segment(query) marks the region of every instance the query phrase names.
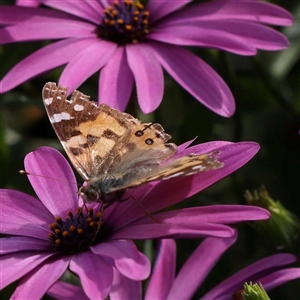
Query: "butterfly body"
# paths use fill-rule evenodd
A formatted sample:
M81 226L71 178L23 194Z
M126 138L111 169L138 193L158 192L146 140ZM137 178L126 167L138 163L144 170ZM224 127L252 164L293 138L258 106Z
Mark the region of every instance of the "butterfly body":
M106 203L110 203L117 199L127 188L133 187L156 180L168 179L178 176L192 175L200 172L219 168L224 165L216 159L216 153L210 153L198 155L189 155L179 158L171 159L177 151L177 145L166 142L172 137L166 133L160 124L143 123L129 114L118 111L105 104L98 105L91 101L89 97L78 91L72 93L70 100L67 99L67 88L49 82L43 88L43 99L48 116L53 127L74 167L86 182L79 192L89 201L96 201Z

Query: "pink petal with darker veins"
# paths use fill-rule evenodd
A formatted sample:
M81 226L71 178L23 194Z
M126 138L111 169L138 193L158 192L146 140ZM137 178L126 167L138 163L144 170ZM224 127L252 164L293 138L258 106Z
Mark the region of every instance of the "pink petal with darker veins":
M163 27L156 30L147 35L147 38L159 41L176 45L191 46L195 46L215 48L223 50L242 55L253 55L257 53L256 49L243 38L225 31L215 30L212 28L207 29L201 27L194 24L189 25L183 24L185 25L179 25Z
M102 14L102 10L96 10L91 6L87 4L87 1L67 1L47 0L43 0L43 4L57 9L78 17L82 18L88 21L89 22L93 22L97 25L101 19Z
M134 82L133 74L129 68L124 47L118 47L110 59L107 63L102 69L100 73L99 82L99 103L105 103L121 111L124 111L128 103L132 90Z
M26 156L24 162L25 170L34 175L28 175L31 184L42 203L43 203L54 216L60 216L65 217L69 211L75 212L78 207L77 185L75 176L70 166L64 157L55 149L48 147L41 147Z
M43 239L48 241L49 224L53 223L53 216L39 200L33 197L18 191L8 190L3 189L0 191L1 195L1 233L7 234L27 236Z
M156 58L171 76L184 88L204 105L216 113L226 117L231 116L235 110L235 104L233 96L229 88L220 76L208 65L198 57L187 50L178 46L165 44L152 41L147 44L151 47Z
M16 254L16 253L6 255L0 257L1 267L1 272L0 289L2 289L13 282L19 279L29 272L42 263L54 254L36 254L36 251L28 251L21 253ZM3 273L6 276L2 276Z
M228 299L228 294L232 295L233 293L241 288L245 282L250 281L255 281L260 279L260 277L264 276L277 268L279 269L283 267L296 261L296 256L289 254L277 254L257 261L231 276L215 287L204 296L201 300L218 299Z
M109 264L103 260L103 258L89 251L74 255L70 263L70 270L79 276L82 286L87 296L92 299L105 299L108 295L112 283L113 277L113 267Z
M159 25L164 25L166 21L170 27L176 24L185 24L199 20L222 20L227 19L244 20L275 25L288 26L292 25L293 21L293 16L286 10L281 7L274 4L262 2L255 0L240 1L232 0L227 0L221 1L217 0L202 3L187 7L173 14L169 17L163 20Z
M120 229L111 235L110 239L141 239L164 238L201 238L209 236L219 237L226 238L230 237L234 234L234 230L230 227L225 225L220 224L208 223L200 223L198 219L196 222L191 222L187 221L180 224L176 224L172 222L168 223L163 220L160 224L155 222L147 215L147 219L142 219L141 222L143 224L139 224L139 222L135 222L129 226ZM155 218L155 214L152 216ZM150 220L147 224L148 219Z
M84 81L96 72L100 70L109 60L116 49L118 44L102 40L95 39L95 42L85 49L79 52L68 64L63 71L60 77L59 82L60 85L67 86L69 89L69 94L74 90L80 86Z
M120 300L125 298L126 299L143 299L142 296L142 283L143 282L139 281L132 280L122 275L118 270L114 269L114 278L112 287L109 295L110 295L111 300Z
M54 285L50 287L46 294L55 299L65 300L76 299L85 300L89 300L89 299L81 287L70 284L65 282L59 281L57 281Z
M150 272L150 265L149 261L146 256L139 252L135 245L132 241L118 240L114 240L99 244L98 245L90 248L96 254L106 258L111 262L120 273L129 278L135 280L144 280L149 276Z
M32 78L42 73L63 65L69 61L80 52L85 49L89 46L94 42L94 38L90 39L69 39L56 42L44 47L40 49L28 56L23 60L16 65L5 75L0 84L0 93L3 93Z
M59 11L55 11L43 8L21 7L17 6L1 5L1 17L0 21L1 25L7 25L26 24L26 23L30 24L34 24L38 25L40 22L51 21L55 20L59 22L61 20L78 20L77 18L69 14Z
M160 241L159 251L157 255L155 263L145 296L145 300L150 300L154 299L158 300L162 300L166 299L175 279L176 265L176 244L174 240L170 239L166 239Z
M145 44L137 44L133 45L126 45L126 52L129 66L134 76L135 81L136 85L139 104L143 112L147 114L153 111L158 107L162 100L163 95L164 81L162 68L160 64L153 54L152 49Z
M50 259L46 263L42 264L23 277L21 281L18 285L10 299L41 299L42 297L53 284L63 275L67 268L69 263L70 257L60 257L58 260Z
M87 38L95 36L94 31L94 25L84 22L80 22L72 20L54 20L53 22L45 21L37 25L33 23L28 24L24 23L20 25L12 26L8 26L4 28L0 29L1 44L14 43L12 42L34 41L50 39L77 38Z
M41 251L45 252L46 251L51 252L53 251L53 247L49 241L50 240L43 239L39 239L32 237L15 236L12 236L8 237L2 237L1 240L1 244L0 255L19 252L35 250L36 251ZM44 236L47 237L49 236Z
M146 6L146 10L149 10L150 14L150 18L151 22L154 22L174 12L175 11L180 9L185 5L191 2L192 2L192 0L172 1L165 1L149 0Z
M237 234L235 236L229 239L224 239L208 238L204 240L192 254L185 263L182 268L177 275L175 280L169 293L167 299L171 300L175 298L182 299L191 299L195 292L204 280L210 271L216 263L220 258L220 257L230 246L234 244L237 238Z

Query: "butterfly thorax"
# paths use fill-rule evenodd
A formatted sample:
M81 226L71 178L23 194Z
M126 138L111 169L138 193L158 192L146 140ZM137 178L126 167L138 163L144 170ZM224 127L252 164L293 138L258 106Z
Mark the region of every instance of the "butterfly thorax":
M117 188L123 185L123 178L118 178L112 175L105 175L107 176L97 177L89 180L86 185L80 188L79 194L83 196L87 202L101 202L106 204L120 199L121 194L119 189Z

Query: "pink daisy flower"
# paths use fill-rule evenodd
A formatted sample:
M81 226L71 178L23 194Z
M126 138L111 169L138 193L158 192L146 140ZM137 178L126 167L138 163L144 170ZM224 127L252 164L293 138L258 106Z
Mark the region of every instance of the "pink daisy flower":
M91 298L103 299L110 293L116 271L129 280L141 281L148 277L150 270L149 260L138 251L132 239L145 239L169 237L182 238L214 236L227 238L234 234L234 230L225 224L251 220L261 220L269 218L269 213L262 208L238 205L219 205L189 208L162 212L158 211L179 202L221 179L245 164L258 150L258 144L248 142L242 143L212 142L198 145L179 152L183 154L187 151L199 153L206 151L221 151L220 158L225 165L222 169L190 176L152 183L127 191L123 203L116 202L102 212L99 209L99 204L81 206L83 202L78 197L75 177L70 166L62 155L52 148L42 147L27 155L25 159L25 168L27 172L44 176L28 175L33 188L39 199L15 190L1 190L1 221L0 231L2 235L0 249L1 274L6 274L0 280L0 289L17 280L21 280L12 297L17 298L40 298L63 274L68 269L78 276L85 293ZM152 218L143 211L136 201L152 214Z
M216 113L225 116L231 116L235 110L235 103L231 92L221 77L207 64L200 58L183 47L192 46L218 49L241 55L255 55L258 49L275 51L287 48L289 44L286 38L280 33L266 25L289 26L293 21L291 14L279 6L254 0L243 1L229 0L217 0L194 4L191 0L171 1L161 1L149 0L145 7L137 1L123 0L118 1L108 0L71 1L42 0L41 4L55 9L12 6L2 6L1 23L3 27L0 31L1 44L42 40L57 40L34 52L11 69L1 81L1 93L5 92L40 74L66 64L58 83L73 90L77 88L92 75L100 70L99 83L99 101L121 110L126 108L135 82L139 104L144 113L150 113L160 105L163 95L164 86L163 69L167 71L176 81L201 103Z

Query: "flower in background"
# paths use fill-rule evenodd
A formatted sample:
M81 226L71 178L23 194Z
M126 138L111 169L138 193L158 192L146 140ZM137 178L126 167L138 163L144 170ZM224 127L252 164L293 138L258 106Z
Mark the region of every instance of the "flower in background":
M230 224L243 221L269 219L269 213L262 208L238 205L219 205L182 209L159 213L155 212L183 200L219 180L242 166L258 151L258 145L254 143L211 142L182 150L187 144L181 146L178 155L208 151L221 151L219 159L225 164L223 168L185 177L180 180L176 178L164 181L153 182L126 192L122 203L116 202L102 212L99 204L83 205L78 196L74 175L69 164L59 152L49 147L42 147L27 155L25 159L25 167L30 181L40 201L33 197L14 190L1 190L1 220L0 233L6 237L1 238L0 252L1 272L6 275L1 278L1 289L15 281L21 279L20 283L13 294L13 298L39 298L69 269L79 277L85 293L91 298L104 299L110 291L116 273L132 280L143 280L149 275L150 267L148 259L138 251L131 239L146 239L166 237L182 238L214 236L223 237L231 237L235 230L224 224ZM29 174L43 175L37 176Z
M39 6L41 1L43 0L16 0L16 5L22 6L35 7Z
M206 238L188 259L176 276L176 245L174 240L170 239L162 240L156 260L144 298L145 300L160 299L172 300L175 299L192 299L194 294L206 278L211 270L223 254L236 240L236 236L226 239L218 238ZM244 283L248 281L261 282L264 287L267 291L272 289L296 278L300 278L300 268L284 268L288 265L296 261L296 256L289 254L277 254L258 261L245 268L231 276L200 298L202 300L223 300L231 299L234 294L243 288ZM115 272L114 282L109 296L111 300L124 299L142 299L142 293L141 282L129 280L119 273ZM70 299L76 296L83 300L89 299L81 288L64 282L59 281L49 289L48 294L56 299Z
M149 0L145 7L138 1L125 0L121 1L104 0L94 1L71 1L42 0L43 5L56 9L22 7L18 6L1 6L2 11L0 35L2 44L18 42L44 40L59 40L49 44L30 55L10 70L1 81L1 88L3 93L40 74L66 64L58 83L72 90L76 89L88 78L101 69L99 80L99 98L102 103L106 103L120 110L124 110L129 100L135 82L139 104L144 113L150 113L158 107L162 100L164 85L163 68L184 88L199 101L213 111L223 116L231 116L235 110L235 104L231 91L218 74L201 59L182 46L193 46L218 49L241 55L256 55L257 49L270 50L286 49L289 43L282 34L266 25L289 26L293 21L291 14L279 6L254 0L245 1L219 0L193 4L191 0L173 1L161 1Z

